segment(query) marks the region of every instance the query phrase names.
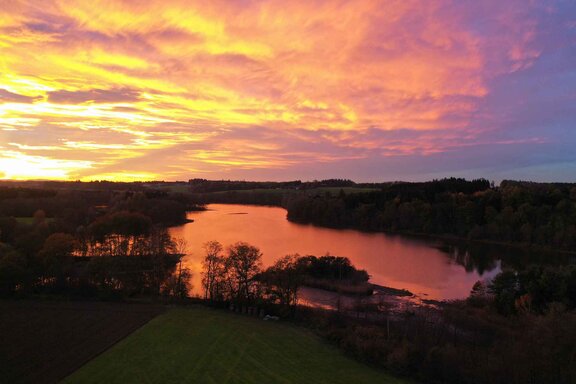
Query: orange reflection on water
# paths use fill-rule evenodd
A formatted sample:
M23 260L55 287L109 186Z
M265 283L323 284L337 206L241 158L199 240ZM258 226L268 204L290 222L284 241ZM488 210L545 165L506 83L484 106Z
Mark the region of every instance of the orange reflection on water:
M445 253L434 247L434 243L397 236L393 236L380 233L365 233L353 230L339 230L292 223L286 219L286 211L282 208L213 204L208 206L209 211L189 213L189 217L195 222L171 229L171 235L187 240L189 254L185 259L185 263L193 272L193 294L201 294L201 264L204 254L202 246L207 241L216 240L227 246L238 241L247 242L258 247L263 252L263 263L265 267L270 265L277 259L288 254L312 255L321 256L327 254L348 257L356 267L367 270L373 283L398 288L406 289L425 298L436 299L454 299L466 297L475 282L481 279L493 276L500 270L497 268L482 275L475 271L467 272L464 267L456 263Z

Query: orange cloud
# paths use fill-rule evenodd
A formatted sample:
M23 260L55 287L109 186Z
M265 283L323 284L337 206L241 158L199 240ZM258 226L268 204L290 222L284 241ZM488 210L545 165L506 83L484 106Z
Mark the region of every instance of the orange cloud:
M481 102L489 93L491 77L529 67L541 52L529 47L534 37L534 23L506 7L499 25L516 25L508 38L498 37L500 49L496 51L487 36L471 26L471 11L460 5L448 6L442 1L387 1L364 0L345 2L323 1L258 2L120 1L52 1L15 1L0 11L0 139L18 150L4 150L0 170L6 178L154 178L188 178L190 169L200 173L233 172L234 167L247 169L295 167L310 161L334 161L367 156L376 152L387 155L443 152L447 146L440 141L469 128ZM372 133L403 130L431 133L393 141L386 135ZM164 156L171 162L150 160L156 156ZM259 134L253 134L255 127L263 127ZM317 149L308 148L307 143L316 143ZM242 134L253 136L241 140Z

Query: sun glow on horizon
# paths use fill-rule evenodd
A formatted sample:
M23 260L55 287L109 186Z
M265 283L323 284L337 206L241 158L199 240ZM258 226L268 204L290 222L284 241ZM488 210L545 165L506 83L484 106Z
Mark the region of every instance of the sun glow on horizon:
M71 175L81 169L92 168L91 162L81 160L77 161L63 160L56 159L39 156L31 156L16 151L2 150L0 157L0 179L26 180L29 179L44 179L67 180L71 179Z
M0 11L0 177L19 179L51 178L93 180L103 176L115 179L184 179L207 176L264 178L303 177L359 177L369 179L450 172L505 171L506 151L513 151L519 168L534 166L531 153L546 151L537 158L566 165L568 154L548 149L547 143L572 143L563 131L576 119L573 113L554 113L571 100L566 87L554 87L555 80L563 84L573 68L568 51L573 52L575 10L555 1L542 5L513 0L506 4L455 4L440 0L426 2L361 0L346 2L319 1L215 2L201 3L152 1L144 3L97 0L90 3L52 0L41 3L17 0ZM494 148L497 156L482 157L482 147ZM548 93L529 91L536 80ZM547 60L567 61L541 68L537 65ZM549 76L550 68L561 68Z

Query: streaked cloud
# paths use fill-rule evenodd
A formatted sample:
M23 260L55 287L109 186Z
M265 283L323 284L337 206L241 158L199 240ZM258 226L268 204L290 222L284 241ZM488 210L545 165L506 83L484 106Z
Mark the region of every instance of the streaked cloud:
M137 90L125 89L113 89L109 90L97 89L89 89L91 90L77 91L69 91L63 90L51 92L48 93L48 100L53 103L75 104L82 103L129 103L139 101L139 93Z
M116 179L187 179L193 177L300 178L349 177L369 180L426 178L444 173L476 177L505 177L540 162L533 178L554 177L554 172L541 172L542 166L560 166L563 176L568 163L576 169L576 156L564 151L546 157L554 143L576 143L571 129L576 121L574 104L576 84L576 5L562 1L399 1L199 1L15 1L0 10L0 178ZM514 157L513 168L504 163ZM484 165L477 155L485 153Z

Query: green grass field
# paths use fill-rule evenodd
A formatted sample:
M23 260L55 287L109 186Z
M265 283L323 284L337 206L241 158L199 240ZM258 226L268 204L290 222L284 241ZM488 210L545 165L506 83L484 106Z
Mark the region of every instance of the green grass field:
M66 379L64 383L271 383L402 383L406 382L347 358L341 352L325 343L309 331L289 324L274 322L266 322L256 318L201 307L174 309L156 318L103 354L93 360Z

